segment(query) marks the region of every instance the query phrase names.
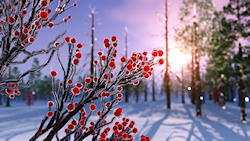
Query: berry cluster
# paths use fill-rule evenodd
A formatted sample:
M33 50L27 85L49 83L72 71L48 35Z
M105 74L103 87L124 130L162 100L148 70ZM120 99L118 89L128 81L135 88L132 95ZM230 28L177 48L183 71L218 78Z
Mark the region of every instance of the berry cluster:
M119 107L114 109L115 105L122 101L123 97L122 91L124 86L129 84L138 85L140 80L151 76L153 70L153 66L157 64L163 64L163 59L158 59L155 63L154 61L156 57L163 57L163 50L154 50L151 58L147 57L148 52L138 53L133 53L129 59L125 58L124 56L120 58L121 64L121 68L117 66L116 61L118 40L115 35L110 38L112 39L104 39L104 47L106 50L106 55L104 51L98 51L99 61L94 59L94 76L85 78L80 82L73 83L76 66L80 63L79 60L82 56L80 50L83 46L82 42L77 44L77 40L73 37L71 38L67 36L64 40L69 45L69 54L71 54L68 59L72 61L71 65L65 71L63 68L64 80L59 83L58 91L55 88L54 80L57 75L57 71L51 71L52 83L52 94L54 95L56 106L54 113L50 110L54 104L51 100L48 103L49 110L47 113L43 123L48 119L55 120L55 116L59 114L57 119L60 124L58 128L66 126L65 131L66 135L64 139L69 139L73 133L75 138L76 139L83 140L88 136L92 135L93 139L106 140L111 140L113 141L118 140L129 141L133 140L131 133L137 134L138 130L134 126L134 121L131 121L127 118L122 118L123 122L115 122L113 128L105 127L113 122L117 118L121 118L123 111L123 109ZM99 118L95 121L90 121L90 116L96 113ZM141 136L141 141L149 141L149 137ZM120 71L116 74L112 71L116 68L120 68ZM108 113L113 112L110 122L108 119ZM40 128L41 134L47 131L47 127L43 130ZM75 97L81 97L80 101L75 102ZM100 98L100 103L96 104L92 103ZM73 118L73 116L79 112L79 118ZM59 43L55 41L55 46L59 46ZM65 105L66 109L64 112L62 105ZM84 109L89 104L87 111ZM113 99L109 99L112 95ZM97 110L99 108L102 110ZM110 137L110 133L112 133Z

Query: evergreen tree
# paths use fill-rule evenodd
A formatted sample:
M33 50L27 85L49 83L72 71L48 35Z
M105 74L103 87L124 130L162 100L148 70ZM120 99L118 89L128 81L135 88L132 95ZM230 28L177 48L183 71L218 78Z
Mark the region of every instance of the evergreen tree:
M250 65L245 63L249 61L249 57L247 53L248 52L246 47L242 45L242 40L246 39L250 34L249 30L250 24L249 16L250 14L250 9L249 4L250 6L250 1L248 0L230 0L230 1L227 6L223 6L223 11L228 17L228 21L232 27L232 32L230 32L231 36L232 36L234 41L237 45L238 51L237 57L235 57L236 62L236 69L238 81L237 80L238 86L238 87L241 109L241 121L245 123L247 121L246 118L246 109L245 102L246 88L244 80L246 78L245 76L247 73L246 69L246 65Z

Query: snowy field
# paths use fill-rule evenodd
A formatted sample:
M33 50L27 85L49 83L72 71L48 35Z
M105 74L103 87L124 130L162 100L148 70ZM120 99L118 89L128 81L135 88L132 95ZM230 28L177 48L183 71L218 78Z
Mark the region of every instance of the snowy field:
M125 109L123 116L128 117L136 122L135 126L139 129L139 133L135 137L135 141L139 141L139 136L143 134L150 137L152 141L250 141L250 122L244 124L240 122L240 109L236 103L226 103L227 107L225 110L218 106L207 100L202 106L202 111L203 117L199 118L195 117L195 106L190 104L190 100L186 98L186 104L181 104L180 99L172 98L171 110L167 110L165 101L166 101L164 97L157 97L157 102L141 102L137 104L132 102L128 104L120 103L120 106ZM37 131L40 122L47 110L46 103L40 101L30 107L27 106L24 102L12 103L12 107L8 107L0 106L0 141L28 141L31 136ZM247 103L247 111L248 119L250 119L250 103Z

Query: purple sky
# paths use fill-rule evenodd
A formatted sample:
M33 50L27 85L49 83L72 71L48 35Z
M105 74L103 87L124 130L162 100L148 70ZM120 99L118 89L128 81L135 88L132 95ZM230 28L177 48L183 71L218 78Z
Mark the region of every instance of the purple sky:
M97 38L95 55L98 50L103 49L103 38L109 38L113 35L116 35L119 40L118 49L118 57L124 55L125 29L124 31L125 25L128 29L129 53L136 52L149 51L155 48L160 48L164 49L165 43L164 35L165 33L165 25L163 20L165 7L164 6L165 0L111 0L107 1L101 0L80 0L77 7L73 8L58 17L56 24L69 14L72 15L72 19L68 23L57 26L52 29L46 29L41 30L34 44L30 46L30 50L35 50L47 47L47 44L55 38L59 34L66 30L67 30L67 36L76 37L78 42L82 42L86 45L82 50L83 56L90 52L90 35L87 34L91 32L91 25L90 27L91 20L88 16L91 11L89 7L96 7L95 11L97 12L96 17L99 21L100 24L96 26L95 37ZM173 28L174 27L178 26L178 17L179 7L182 1L183 0L169 0L169 40L170 48L174 48L173 35L174 35ZM62 75L55 57L54 57L52 62L42 71L44 74L48 74L51 69L58 71L59 75ZM229 1L227 0L214 0L214 4L218 7L215 9L221 9L223 5ZM67 54L66 45L61 50L61 57L65 63ZM33 59L24 66L20 67L22 72L31 66ZM41 55L39 58L40 63L45 62L48 55ZM83 58L78 68L83 64L84 60ZM174 62L174 60L170 60L170 62ZM163 24L159 25L161 21Z

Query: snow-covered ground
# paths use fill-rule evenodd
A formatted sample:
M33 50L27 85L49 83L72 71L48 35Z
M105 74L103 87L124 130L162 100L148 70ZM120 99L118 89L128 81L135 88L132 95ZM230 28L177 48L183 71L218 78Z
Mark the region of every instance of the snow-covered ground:
M166 101L164 97L158 96L156 102L149 101L149 102L132 103L126 104L123 102L119 104L124 110L123 116L128 117L136 122L136 126L139 130L139 134L135 135L135 141L139 141L139 136L143 134L150 137L152 141L218 141L250 141L250 122L245 124L240 122L240 109L236 103L226 103L227 107L225 110L218 106L207 100L202 106L202 111L203 117L196 117L195 109L195 105L190 104L190 100L186 97L186 104L180 104L180 96L178 99L173 97L170 110L166 108ZM41 120L48 109L45 103L41 101L29 107L24 103L12 103L12 107L8 107L0 106L0 141L27 141L37 130ZM248 119L250 119L250 103L247 103L247 111Z

